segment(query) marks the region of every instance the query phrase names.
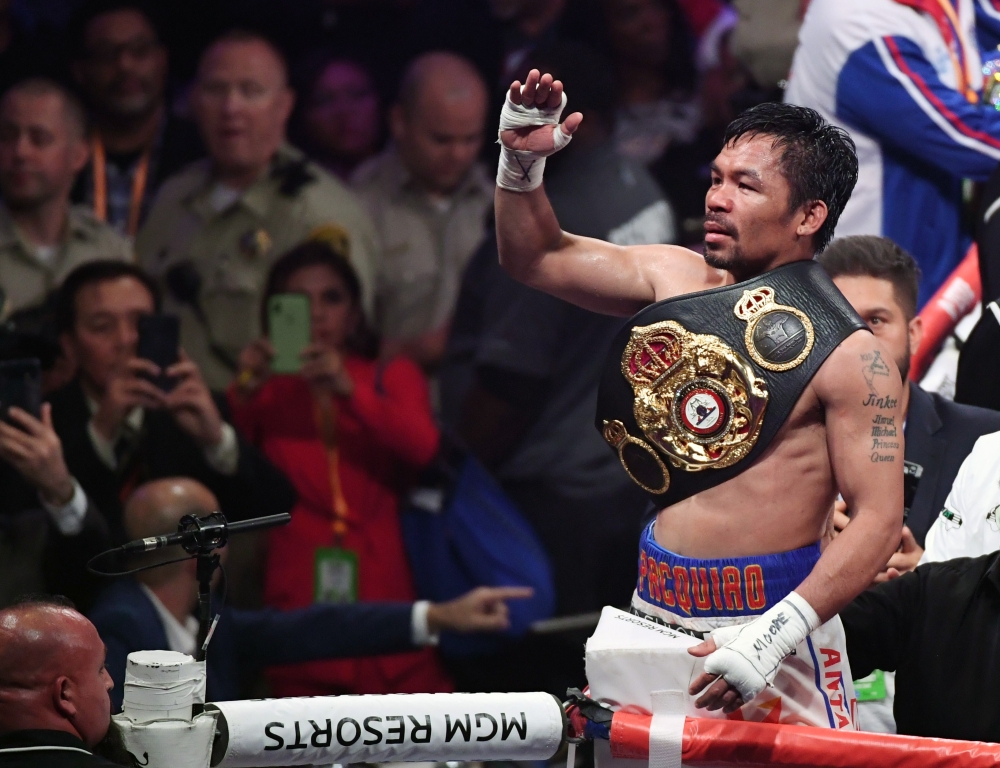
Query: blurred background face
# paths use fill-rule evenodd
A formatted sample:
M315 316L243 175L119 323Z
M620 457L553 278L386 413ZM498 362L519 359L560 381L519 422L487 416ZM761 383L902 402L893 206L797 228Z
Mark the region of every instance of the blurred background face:
M533 2L537 2L540 0L489 0L489 4L494 17L502 21L510 21L523 15L530 7Z
M655 68L664 66L669 56L672 20L669 12L662 0L605 0L604 6L609 35L616 57L637 64Z
M332 268L324 265L314 265L300 268L290 276L284 287L285 292L302 294L308 297L310 303L312 342L341 353L346 347L346 340L354 330L358 319L358 309L343 280Z
M417 181L427 190L439 194L449 194L459 185L475 162L482 146L487 107L485 88L471 87L464 92L464 99L434 80L424 85L411 105L394 107L392 117L392 133L404 164Z
M84 40L86 56L76 67L75 74L97 111L121 119L149 116L162 102L167 70L167 53L146 17L137 10L122 9L96 16L86 27Z
M201 132L214 162L221 170L237 172L264 168L284 140L286 124L293 104L293 96L287 85L283 64L272 49L260 40L224 41L213 45L203 57L193 94L192 103Z
M88 150L81 130L68 118L63 100L57 93L33 94L16 90L7 93L0 103L0 189L4 202L12 209L30 209L53 199L67 196L76 175L87 162Z
M837 287L870 328L892 357L904 382L909 372L911 353L919 347L922 334L922 321L919 317L911 318L898 300L894 286L889 280L862 275L842 275L832 279Z
M156 310L153 297L142 283L134 278L127 277L87 284L81 289L76 298L75 327L63 340L66 356L79 365L81 374L91 386L99 392L103 391L114 372L128 360L135 356L138 339L138 321L141 316L153 314Z
M362 67L350 61L335 61L328 65L317 80L304 116L306 133L310 143L328 158L345 163L355 163L373 154L378 144L381 114L379 96L370 76Z
M772 148L773 137L761 135L749 139L745 137L724 147L712 165L712 182L706 197L706 213L704 245L706 262L712 267L734 271L737 277L745 270L752 270L763 265L795 244L797 226L788 209L790 187L780 168L781 149Z

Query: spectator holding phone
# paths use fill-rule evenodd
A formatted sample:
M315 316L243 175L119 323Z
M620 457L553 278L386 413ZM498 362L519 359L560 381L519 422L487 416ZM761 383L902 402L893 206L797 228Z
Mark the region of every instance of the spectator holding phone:
M240 373L228 392L236 426L290 477L300 495L291 523L270 533L264 600L272 607L288 610L323 602L412 601L415 595L398 520L398 497L409 476L432 461L440 438L432 418L426 382L415 364L401 357L386 363L375 360L376 341L366 332L359 282L348 260L324 242L310 241L293 249L273 264L264 293L262 325L271 330L271 339L257 340L242 351ZM283 696L435 691L450 690L450 683L430 649L383 657L314 662L271 669L269 677L274 694ZM276 331L277 313L288 313L294 293L308 298L310 336L299 338L299 349L287 349L295 334ZM270 361L285 359L299 353L302 367L295 374L275 374Z
M155 314L160 307L156 286L140 268L128 263L101 261L83 265L68 276L57 298L56 319L64 355L78 368L76 378L51 396L53 423L62 443L68 466L106 517L115 542L123 542L122 500L143 481L168 476L190 476L205 484L217 496L227 517L238 519L288 510L294 498L286 480L260 457L252 447L241 442L226 420L224 398L212 396L197 366L178 350L179 360L165 368L137 356L140 319ZM173 387L168 391L162 389L154 379L165 375Z
M0 502L0 606L8 604L19 595L47 591L65 594L82 606L88 605L96 591L96 584L86 575L85 566L89 558L106 548L109 543L106 524L66 465L60 439L53 429L51 406L45 402L36 415L19 406L6 407L0 425L0 485L4 490Z

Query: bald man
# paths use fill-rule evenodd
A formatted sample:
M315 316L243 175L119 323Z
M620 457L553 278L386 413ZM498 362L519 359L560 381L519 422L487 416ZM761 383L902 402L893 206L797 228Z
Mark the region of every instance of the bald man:
M477 160L482 145L487 107L487 90L482 78L470 62L454 54L437 52L420 56L409 67L402 80L398 101L390 110L391 146L357 170L354 183L372 216L383 245L383 257L378 270L375 321L389 355L403 351L430 369L441 359L464 268L485 237L486 221L492 209L493 183Z
M94 626L83 616L63 602L40 599L23 602L0 611L0 767L44 766L50 768L102 767L115 764L92 753L111 754L110 745L118 746L117 758L123 754L117 731L111 729L109 693L113 683L104 665L105 647Z
M38 304L76 267L85 262L100 259L132 260L132 246L108 226L96 220L86 207L70 205L69 195L76 175L86 164L89 154L83 108L75 97L55 82L34 77L14 85L0 99L0 236L0 285L6 297L0 316Z
M353 194L339 181L286 142L286 126L294 101L282 55L263 37L236 31L217 39L203 54L191 96L192 109L210 156L166 180L136 241L141 264L161 283L165 294L164 309L181 317L181 345L199 367L211 389L224 389L235 375L239 351L260 335L259 304L269 267L279 257L308 238L324 238L348 258L360 278L365 309L370 309L375 285L376 235L370 220Z
M530 588L479 588L453 601L440 604L369 603L342 605L319 604L293 611L262 610L249 611L217 606L221 613L208 657L208 699L217 701L241 698L241 683L254 679L264 666L338 658L405 652L434 642L441 631L478 632L502 631L508 626L506 600L531 596ZM136 650L172 650L194 655L198 626L195 616L197 589L195 560L188 560L152 569L115 583L99 600L90 616L108 647L107 666L117 688L111 694L116 707L120 707L127 655ZM177 478L154 481L138 488L125 507L125 523L130 539L143 538L174 532L181 517L187 514L204 515L219 508L215 497L202 485L190 479ZM157 554L163 562L183 555L180 551L166 550Z

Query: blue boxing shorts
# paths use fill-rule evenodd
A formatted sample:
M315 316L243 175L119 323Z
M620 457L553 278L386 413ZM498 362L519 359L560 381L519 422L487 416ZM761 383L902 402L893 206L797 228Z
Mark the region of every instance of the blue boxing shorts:
M638 583L632 599L632 613L698 637L706 637L714 629L750 621L773 607L804 581L820 557L819 543L779 554L733 558L703 559L685 557L662 548L654 539L652 522L641 535ZM835 616L806 638L782 664L772 685L731 715L700 710L700 716L857 730L857 704L846 649L846 640L839 616Z

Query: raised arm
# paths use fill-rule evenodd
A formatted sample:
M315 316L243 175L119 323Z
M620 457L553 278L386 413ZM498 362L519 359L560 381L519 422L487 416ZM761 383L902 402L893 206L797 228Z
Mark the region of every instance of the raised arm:
M584 118L580 113L570 114L560 126L559 118L566 100L561 82L532 69L523 87L518 80L512 83L502 115L500 136L502 148L495 203L498 245L501 264L515 279L592 311L626 316L655 301L723 284L724 274L707 266L700 255L681 247L661 245L619 246L596 239L575 236L562 230L541 184L545 158L565 146Z

